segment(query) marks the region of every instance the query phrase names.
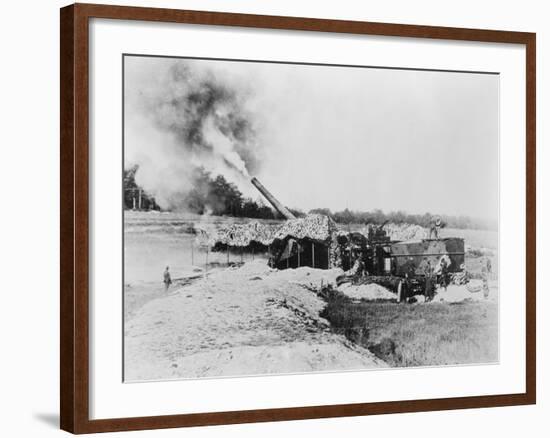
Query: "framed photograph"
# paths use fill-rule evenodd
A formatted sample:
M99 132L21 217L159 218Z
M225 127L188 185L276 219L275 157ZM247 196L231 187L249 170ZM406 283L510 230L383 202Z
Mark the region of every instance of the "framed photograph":
M61 8L61 428L79 433L211 425L531 404L536 401L535 33L80 4Z

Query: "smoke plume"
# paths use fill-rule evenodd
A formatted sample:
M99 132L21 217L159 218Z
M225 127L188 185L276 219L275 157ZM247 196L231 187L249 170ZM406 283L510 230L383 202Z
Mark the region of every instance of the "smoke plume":
M131 57L125 60L125 168L137 165L136 182L155 198L158 204L164 209L181 209L187 207L188 196L191 190L205 190L194 177L199 169L203 169L214 177L222 174L227 180L245 188L250 173L257 170L259 161L252 113L246 105L252 92L244 82L223 72L192 61L177 60L151 59L137 63Z

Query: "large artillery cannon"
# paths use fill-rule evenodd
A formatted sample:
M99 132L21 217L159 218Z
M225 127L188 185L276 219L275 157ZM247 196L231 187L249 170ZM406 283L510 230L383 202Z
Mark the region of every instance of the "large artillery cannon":
M367 233L339 231L337 226L328 216L312 215L297 220L295 216L268 191L254 176L250 181L278 212L289 221L282 225L270 245L271 253L271 265L280 269L308 266L326 269L336 267L342 268L347 273L343 277L355 277L359 281L370 280L398 284L401 279L407 278L411 284L410 291L415 292L425 289L426 278L434 276L448 276L463 270L465 259L464 239L451 237L445 238L410 240L400 241L391 239L384 229L387 221L378 226L370 227ZM356 266L362 266L360 275L354 272Z
M277 212L278 212L287 219L296 219L296 217L269 192L257 179L256 177L251 178L251 182L269 202Z

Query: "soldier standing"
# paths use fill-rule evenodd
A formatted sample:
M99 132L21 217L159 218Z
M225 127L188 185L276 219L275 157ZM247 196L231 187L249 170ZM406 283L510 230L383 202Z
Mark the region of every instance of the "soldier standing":
M488 277L491 270L491 265L490 260L488 257L486 262L482 267L482 272L483 290L483 294L485 299L488 299L490 290L489 289Z
M441 269L440 272L440 282L441 286L445 289L445 292L447 290L448 282L448 266L447 262L444 257L443 259L442 257L440 264Z
M169 266L166 266L166 267L163 274L163 280L165 288L165 292L167 292L169 288L172 283L171 276L169 270Z
M429 239L432 239L432 235L434 235L435 239L439 239L440 230L442 226L442 222L440 216L436 216L432 221L430 225L429 235Z
M410 294L410 288L411 284L410 283L409 274L405 272L405 277L401 280L398 286L398 302L407 302L408 299Z
M427 264L425 270L425 293L424 293L426 301L430 301L433 299L434 291L434 286L433 281L431 264L429 260L428 259Z

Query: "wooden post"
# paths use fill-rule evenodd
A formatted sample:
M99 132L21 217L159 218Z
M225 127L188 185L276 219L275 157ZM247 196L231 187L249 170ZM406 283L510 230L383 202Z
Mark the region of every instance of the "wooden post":
M298 267L300 267L300 252L301 246L298 242L297 244L297 248L298 254L297 259L298 257Z
M312 267L315 268L315 247L313 241L312 244Z
M136 201L135 194L132 198L133 207L132 208L134 211L136 208Z
M141 210L142 208L142 189L139 189L138 198L138 209Z

